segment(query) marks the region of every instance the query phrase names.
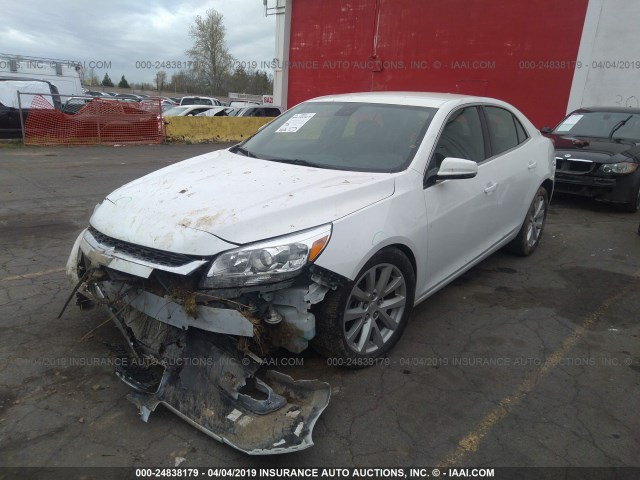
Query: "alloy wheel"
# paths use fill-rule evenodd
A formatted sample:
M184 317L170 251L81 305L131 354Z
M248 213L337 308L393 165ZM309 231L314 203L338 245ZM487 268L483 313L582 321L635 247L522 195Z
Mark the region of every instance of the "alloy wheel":
M399 325L406 307L407 288L405 279L401 271L394 265L386 263L376 265L364 272L356 282L347 300L343 320L343 334L350 349L361 354L371 354L383 348L392 337Z
M538 195L531 209L529 214L527 234L526 237L528 246L531 247L535 246L539 240L543 229L546 211L545 200L542 195Z

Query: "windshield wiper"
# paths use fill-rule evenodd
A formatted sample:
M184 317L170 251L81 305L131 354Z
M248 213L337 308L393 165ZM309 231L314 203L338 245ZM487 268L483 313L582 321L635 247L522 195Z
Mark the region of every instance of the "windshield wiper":
M611 142L613 138L614 133L619 129L626 124L628 120L629 120L634 116L630 114L627 118L619 122L615 125L614 126L609 134L608 140Z
M254 154L244 147L237 145L232 147L228 150L234 153L235 153L243 155L248 157L257 158L255 154Z
M271 158L264 158L267 160L276 162L280 163L284 163L302 166L305 166L319 168L329 168L324 166L311 162L305 160L297 159L291 159Z

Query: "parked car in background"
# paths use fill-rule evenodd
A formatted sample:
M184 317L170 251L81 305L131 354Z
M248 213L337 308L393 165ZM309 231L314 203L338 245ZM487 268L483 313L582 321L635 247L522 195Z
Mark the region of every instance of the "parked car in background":
M258 105L262 105L262 104L258 102L248 101L231 101L228 106L239 108L253 106Z
M194 116L202 113L214 108L223 108L219 107L207 105L187 105L183 106L174 106L163 112L163 116Z
M113 98L95 98L93 99L79 99L71 105L67 105L67 113L73 113L73 115L67 115L59 120L60 128L64 131L71 132L73 136L81 138L90 138L94 136L99 136L105 141L128 139L135 138L143 132L147 134L162 134L162 123L160 115L153 108L149 108L142 102L119 101ZM80 102L86 100L84 104Z
M158 404L164 404L209 435L250 454L268 454L299 450L312 446L311 429L329 400L330 385L317 381L297 381L271 370L255 377L256 370L280 347L299 354L310 344L339 365L356 368L374 365L400 338L414 307L504 245L519 255L531 255L540 244L553 185L553 146L519 110L504 102L483 97L421 93L373 92L322 97L299 104L238 145L177 163L129 183L108 195L94 210L88 226L76 240L66 267L80 304L104 305L138 358L152 358L167 368L155 373L140 368L118 370L118 376L138 392L130 396L145 421ZM235 427L229 419L241 416L250 428ZM207 362L182 363L183 359L215 359L214 368ZM257 398L244 391L245 384L262 393Z
M90 90L83 93L86 95L96 97L109 97L110 95L104 92L98 91L94 91Z
M284 108L276 106L257 105L249 107L239 108L229 114L230 116L247 117L276 117L280 115L284 112Z
M22 110L22 121L26 120L32 108L32 104L35 98L41 96L44 102L37 102L36 108L43 108L60 110L62 106L57 87L49 81L11 78L6 78L0 77L0 138L18 138L22 136L22 129L20 115L20 106ZM20 100L18 98L18 92L22 93Z
M197 114L197 116L233 116L233 112L238 110L232 107L220 106L222 107L214 107L207 110L201 113Z
M62 107L62 112L68 114L74 114L78 112L82 108L93 100L91 98L77 97L69 97L64 103Z
M116 94L114 98L121 100L128 101L133 101L138 102L142 99L140 96L133 94L128 94L118 93L120 94Z
M566 193L590 197L596 200L617 204L629 212L637 212L640 206L640 109L617 107L591 107L573 111L553 129L543 127L542 132L552 139L555 145L556 173L556 191Z
M172 102L162 101L161 104L162 111L165 112L170 109L174 108L177 105Z
M220 106L223 104L217 99L212 97L194 96L185 96L180 99L179 105L183 106L188 105L205 105Z

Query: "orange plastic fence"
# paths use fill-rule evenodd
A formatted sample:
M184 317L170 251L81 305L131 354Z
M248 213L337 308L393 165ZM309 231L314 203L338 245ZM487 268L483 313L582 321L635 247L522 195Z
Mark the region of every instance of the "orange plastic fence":
M53 108L50 102L41 95L36 95L33 100L24 125L25 144L34 145L87 144L161 143L164 139L164 132L161 103L160 99L152 99L141 102L129 102L113 100L91 99L84 105L78 105L76 113L65 113ZM72 112L72 110L67 107L67 111Z

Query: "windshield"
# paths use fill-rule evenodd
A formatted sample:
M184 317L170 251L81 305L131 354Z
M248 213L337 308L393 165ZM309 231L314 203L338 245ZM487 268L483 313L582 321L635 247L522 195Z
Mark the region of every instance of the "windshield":
M576 136L608 138L613 130L613 139L626 139L640 141L640 114L634 114L623 112L577 112L570 115L559 124L552 133ZM620 123L625 121L624 126Z
M259 132L242 144L242 151L251 157L334 169L375 172L392 172L404 170L411 162L436 111L434 108L396 105L344 102L310 102L299 105L271 122Z

